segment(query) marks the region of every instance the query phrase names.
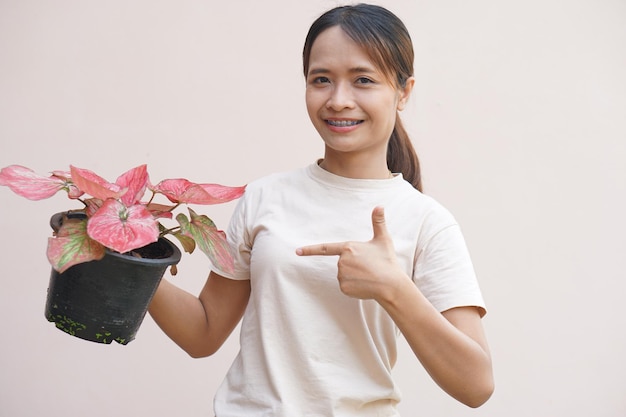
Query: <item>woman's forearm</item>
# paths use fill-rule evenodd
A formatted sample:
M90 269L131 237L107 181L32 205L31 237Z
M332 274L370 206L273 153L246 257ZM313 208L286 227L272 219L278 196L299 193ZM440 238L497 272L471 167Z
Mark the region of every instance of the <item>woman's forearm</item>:
M149 307L149 313L162 330L177 344L190 355L194 357L207 356L200 353L204 351L201 340L207 340L208 328L208 323L205 310L199 298L163 279Z
M424 367L438 385L456 399L471 407L479 407L492 395L494 385L490 355L482 327L480 316L477 309L473 307L456 308L440 314L408 278L400 290L396 292L393 297L381 303L400 329L408 343Z
M199 297L193 295L165 280L162 281L149 307L149 313L162 330L177 344L192 357L203 357L211 355L221 346L240 320L246 307L250 291L249 281L234 281L211 273Z

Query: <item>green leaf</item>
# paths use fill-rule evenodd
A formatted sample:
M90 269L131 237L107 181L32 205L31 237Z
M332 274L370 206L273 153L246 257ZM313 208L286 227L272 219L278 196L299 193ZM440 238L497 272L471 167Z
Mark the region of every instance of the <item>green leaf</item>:
M196 247L196 243L195 243L194 239L179 232L173 233L173 236L176 237L181 244L185 252L189 253L189 254L193 253ZM179 216L183 216L187 217L183 214L179 214Z
M190 207L189 210L191 221L182 213L176 216L176 219L179 223L181 227L181 234L194 240L199 249L207 255L213 265L225 272L232 273L234 270L234 264L232 254L224 232L218 229L213 221L205 215L197 215Z
M74 265L89 261L103 259L105 252L105 248L101 244L90 238L87 234L87 219L76 219L64 218L63 223L61 227L53 238L49 238L48 244L47 255L50 262L54 269L61 273Z

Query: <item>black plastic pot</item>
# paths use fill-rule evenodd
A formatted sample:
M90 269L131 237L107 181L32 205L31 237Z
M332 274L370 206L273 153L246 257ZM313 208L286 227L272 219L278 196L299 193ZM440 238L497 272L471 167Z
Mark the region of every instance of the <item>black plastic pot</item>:
M168 267L178 263L181 257L181 251L167 239L162 238L147 246L153 252L163 254L157 259L135 257L107 250L103 259L75 265L60 274L52 268L45 311L45 315L48 321L55 323L56 327L73 336L90 341L109 344L114 341L124 345L133 340L143 320L160 281ZM66 213L58 213L51 217L50 223L53 229L58 230ZM70 217L84 217L83 213L70 213Z

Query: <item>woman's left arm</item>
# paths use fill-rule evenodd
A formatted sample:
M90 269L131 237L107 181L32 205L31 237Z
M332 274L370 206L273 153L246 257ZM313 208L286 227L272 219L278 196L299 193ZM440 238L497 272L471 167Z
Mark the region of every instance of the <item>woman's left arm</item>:
M297 254L303 256L339 256L337 278L342 292L350 297L375 300L385 309L401 331L415 354L435 382L454 398L471 407L479 407L491 396L494 386L490 353L482 325L480 313L477 307L457 307L440 313L426 298L398 264L392 240L387 231L382 207L376 207L372 213L373 239L367 242L344 242L317 244L297 249Z
M458 307L439 313L421 293L410 279L406 276L406 284L397 287L397 291L392 298L378 300L390 315L401 331L412 350L436 383L450 395L459 401L471 407L478 407L488 400L494 389L494 384L491 359L479 312L476 307Z

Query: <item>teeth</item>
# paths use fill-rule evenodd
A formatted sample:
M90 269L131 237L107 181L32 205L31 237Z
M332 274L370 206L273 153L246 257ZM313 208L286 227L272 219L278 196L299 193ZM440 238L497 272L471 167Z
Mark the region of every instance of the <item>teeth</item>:
M352 126L356 125L360 123L360 121L339 120L338 120L327 120L328 124L338 127L345 127Z

